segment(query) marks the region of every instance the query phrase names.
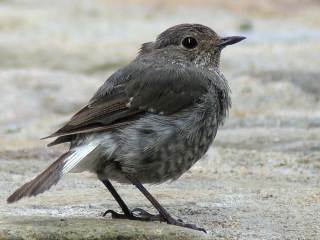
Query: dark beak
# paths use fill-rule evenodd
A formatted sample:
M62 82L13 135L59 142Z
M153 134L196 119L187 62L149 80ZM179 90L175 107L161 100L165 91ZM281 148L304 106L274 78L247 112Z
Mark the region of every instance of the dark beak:
M219 41L221 41L218 45L218 46L223 47L237 43L245 39L246 39L246 37L240 36L230 36L232 37L227 37L221 38L221 40Z

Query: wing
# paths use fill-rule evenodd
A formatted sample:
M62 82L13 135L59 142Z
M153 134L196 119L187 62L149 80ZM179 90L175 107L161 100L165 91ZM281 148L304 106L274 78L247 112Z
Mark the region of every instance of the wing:
M207 92L209 83L211 78L216 76L191 66L163 65L152 62L135 61L126 67L119 70L108 79L100 88L87 105L74 115L61 129L49 136L52 137L62 136L62 138L56 140L54 144L70 140L70 135L87 132L105 131L110 130L128 125L132 121L142 116L147 113L169 115L200 101L202 96Z

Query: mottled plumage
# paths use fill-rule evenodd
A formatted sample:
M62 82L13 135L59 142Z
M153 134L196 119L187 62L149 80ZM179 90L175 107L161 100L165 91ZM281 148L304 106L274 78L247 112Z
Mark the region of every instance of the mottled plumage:
M68 123L49 137L58 137L50 146L70 141L70 151L58 160L59 164L53 164L54 170L45 170L52 175L57 174L53 181L43 181L46 173L23 186L8 198L8 202L16 201L25 196L36 195L57 182L62 175L68 172L76 172L89 171L96 173L99 179L104 182L111 192L109 179L124 183L130 182L139 187L139 182L146 183L159 183L169 180L177 179L205 154L217 133L218 128L223 122L231 105L230 92L227 81L219 70L220 53L224 46L241 41L243 37L220 38L214 31L207 27L197 24L181 24L168 29L159 35L156 41L143 44L138 56L130 64L115 72L99 89L86 106L73 116ZM161 217L165 214L159 210Z

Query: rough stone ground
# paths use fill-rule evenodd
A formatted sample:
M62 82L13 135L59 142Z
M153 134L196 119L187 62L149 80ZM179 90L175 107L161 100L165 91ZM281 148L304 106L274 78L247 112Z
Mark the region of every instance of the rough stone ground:
M0 5L0 113L0 238L68 238L151 239L199 239L203 238L222 239L320 239L320 72L319 68L320 50L320 7L317 1L258 1L187 1L116 1L45 1L41 0L19 1L1 0ZM233 107L228 120L205 158L197 163L192 169L176 182L147 187L172 214L207 228L209 234L205 235L161 224L106 220L102 219L101 213L109 208L118 209L116 203L94 176L85 173L69 175L50 191L36 198L27 199L12 205L6 205L5 198L17 187L37 174L64 150L65 146L48 149L44 145L48 142L38 140L53 131L90 98L99 85L119 66L129 62L135 55L140 43L154 39L157 33L170 26L182 22L196 22L208 25L223 35L232 34L241 34L249 37L245 42L225 50L222 60L223 71L229 80L233 93ZM152 211L150 204L131 186L115 185L131 207L142 207Z

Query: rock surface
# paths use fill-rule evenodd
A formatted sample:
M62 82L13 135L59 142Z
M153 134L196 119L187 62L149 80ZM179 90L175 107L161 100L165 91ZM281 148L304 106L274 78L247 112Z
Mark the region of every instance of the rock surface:
M62 235L68 239L180 239L251 239L320 239L320 71L319 67L320 33L319 2L314 0L293 1L254 1L243 0L230 3L221 0L151 1L107 1L92 0L50 1L46 0L8 1L0 1L0 113L0 239L43 238L59 239ZM91 97L100 84L118 67L130 61L135 55L141 43L152 40L159 32L170 26L182 22L196 22L208 25L223 35L234 34L245 35L248 39L239 45L226 49L222 55L222 68L231 85L233 105L230 115L223 128L219 130L216 140L206 156L176 182L147 187L171 214L208 229L207 235L158 223L147 223L102 219L101 214L108 209L120 210L112 197L92 174L69 174L56 186L39 197L24 200L8 206L5 200L14 189L40 172L65 150L66 146L45 148L46 141L38 140L53 131L65 121ZM151 206L133 186L114 184L131 208L140 207L153 212Z
M66 239L70 240L77 239L84 239L125 240L161 240L165 239L172 240L188 240L197 239L202 240L209 239L205 233L201 233L189 230L183 230L180 228L172 226L167 226L163 224L131 221L125 220L112 220L85 218L74 218L22 217L11 217L2 222L0 228L0 239L53 239Z

